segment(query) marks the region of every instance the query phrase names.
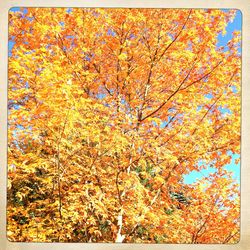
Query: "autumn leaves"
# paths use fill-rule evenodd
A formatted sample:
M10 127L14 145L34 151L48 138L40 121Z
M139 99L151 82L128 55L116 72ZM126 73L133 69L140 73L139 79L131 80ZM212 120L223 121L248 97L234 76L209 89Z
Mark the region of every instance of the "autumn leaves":
M235 243L239 236L239 189L224 167L230 160L229 151L240 154L240 56L238 52L240 33L235 33L227 51L217 47L217 37L235 15L235 11L172 9L74 9L70 12L63 8L28 8L26 14L10 13L10 36L15 42L9 61L9 108L8 238L13 241L109 242L186 243ZM191 185L183 183L183 175L195 170L199 170L212 163L218 171L209 177ZM231 111L227 114L221 112L221 107Z

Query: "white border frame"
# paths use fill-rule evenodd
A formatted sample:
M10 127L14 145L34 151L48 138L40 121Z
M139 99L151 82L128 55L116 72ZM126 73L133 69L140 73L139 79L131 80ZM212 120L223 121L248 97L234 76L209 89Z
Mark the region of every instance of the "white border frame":
M58 249L62 250L67 249L79 249L83 250L91 247L93 250L106 249L156 249L175 249L184 250L191 249L218 250L225 249L229 250L234 249L250 249L250 204L249 199L250 189L250 185L247 185L250 174L247 163L250 162L250 151L249 153L250 144L246 138L250 138L249 126L250 118L250 76L249 72L250 60L250 4L249 0L225 0L221 1L211 0L202 1L192 0L187 1L183 0L143 0L134 1L128 0L116 0L99 1L93 0L90 2L71 0L72 1L54 0L52 3L51 0L32 0L32 2L27 0L18 0L14 1L8 0L2 0L0 4L0 32L1 36L0 51L0 73L1 77L0 90L0 155L1 163L0 186L1 190L0 197L0 248L4 250L44 250L48 248ZM89 243L15 243L7 241L6 232L6 198L7 176L7 78L8 46L8 10L13 7L113 7L174 8L234 8L239 9L242 13L243 22L242 75L242 122L241 163L241 238L239 243L231 245L213 244L206 245L206 244L199 245L187 244L129 244Z

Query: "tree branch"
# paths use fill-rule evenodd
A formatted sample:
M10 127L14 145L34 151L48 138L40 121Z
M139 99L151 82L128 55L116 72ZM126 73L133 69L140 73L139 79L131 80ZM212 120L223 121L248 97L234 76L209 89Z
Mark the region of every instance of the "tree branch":
M182 81L174 92L168 97L166 101L163 102L160 106L140 120L140 122L141 122L157 113L160 109L166 105L168 101L170 101L172 97L174 97L178 92L182 86L186 81L191 73L195 65L196 61L195 59L194 61L186 76Z
M182 32L186 25L190 17L192 10L192 8L189 12L189 13L182 27L174 39L164 50L160 56L157 60L158 61L160 61L163 56L164 56L166 52L173 44L178 38Z

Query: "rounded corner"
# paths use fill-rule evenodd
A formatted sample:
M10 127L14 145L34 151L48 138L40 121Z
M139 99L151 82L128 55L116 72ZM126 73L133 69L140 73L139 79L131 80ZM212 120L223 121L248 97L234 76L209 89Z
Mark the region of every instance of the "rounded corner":
M13 243L18 242L16 241L13 239L12 239L7 235L6 235L6 239L9 243Z
M8 15L10 15L10 14L15 12L20 11L20 7L16 6L13 6L9 8L8 11Z
M235 12L236 10L237 14L238 12L242 20L243 14L243 13L241 9L235 8Z
M14 12L14 9L18 8L15 6L12 7L11 6L8 10L8 14L10 14L10 12Z

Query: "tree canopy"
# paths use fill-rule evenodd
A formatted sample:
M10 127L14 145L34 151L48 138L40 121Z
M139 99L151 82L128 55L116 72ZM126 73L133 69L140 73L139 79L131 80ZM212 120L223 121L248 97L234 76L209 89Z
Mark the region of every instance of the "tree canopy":
M9 39L14 45L9 58L8 99L8 191L7 222L8 238L12 241L57 242L129 242L158 243L236 243L239 239L239 187L225 167L233 160L229 152L240 155L240 107L241 57L238 51L241 39L241 33L236 30L226 46L218 47L218 34L225 34L227 25L235 16L236 10L227 11L212 9L163 9L41 8L29 8L9 13ZM186 185L182 177L195 170L200 171L212 165L217 171L192 184Z

